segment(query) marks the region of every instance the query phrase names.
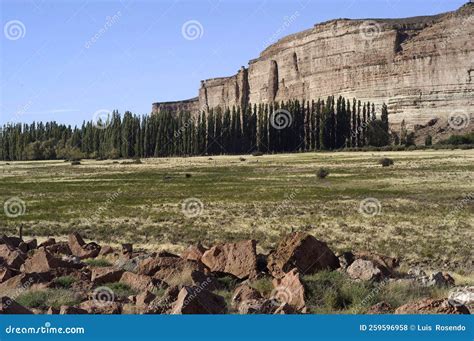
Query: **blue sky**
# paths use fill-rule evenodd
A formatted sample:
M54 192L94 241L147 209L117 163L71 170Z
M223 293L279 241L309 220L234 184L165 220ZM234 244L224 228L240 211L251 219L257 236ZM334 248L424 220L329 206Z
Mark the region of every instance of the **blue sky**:
M467 0L335 0L222 0L182 1L166 0L161 1L141 0L105 1L87 0L0 0L1 25L0 66L0 125L9 122L56 121L69 124L79 124L84 120L91 120L96 111L117 109L122 113L127 110L140 114L150 113L152 102L184 99L196 96L202 79L232 75L250 59L256 58L270 40L312 27L316 23L336 18L363 18L402 17L434 14L457 9Z

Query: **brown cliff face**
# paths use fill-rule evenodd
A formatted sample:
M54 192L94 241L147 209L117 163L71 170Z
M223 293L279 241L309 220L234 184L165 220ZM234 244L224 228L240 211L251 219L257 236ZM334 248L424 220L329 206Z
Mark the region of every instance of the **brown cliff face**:
M250 61L248 69L242 68L235 76L203 81L195 104L196 108L224 107L246 103L264 103L293 99L308 100L337 95L373 102L378 106L385 102L389 105L391 129L397 129L404 119L409 130L426 125L435 118L447 125L447 118L455 112L471 118L469 126L464 128L472 131L474 99L474 4L468 3L456 11L435 16L400 19L381 19L361 20L339 19L316 25L311 29L285 37L263 51L259 58Z

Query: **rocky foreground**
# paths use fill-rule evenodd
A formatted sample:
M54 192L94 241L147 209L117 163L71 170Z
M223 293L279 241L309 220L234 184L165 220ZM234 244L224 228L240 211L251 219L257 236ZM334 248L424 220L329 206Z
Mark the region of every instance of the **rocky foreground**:
M299 314L308 313L307 290L301 277L321 271L344 271L352 281L369 281L383 284L392 281L412 281L424 286L451 287L455 285L454 280L449 274L440 272L427 276L421 269L414 269L405 274L398 271L399 260L391 257L365 252L354 253L346 252L338 256L323 242L306 233L295 232L285 236L276 248L267 255L258 254L256 250L257 241L251 240L215 245L208 249L199 244L188 247L180 256L166 252L154 253L133 250L133 244L123 244L121 250L92 242L86 243L77 232L70 234L67 242L57 242L52 238L38 245L36 240L25 241L17 237L0 236L0 314L117 314L126 313L149 314L222 314L232 312L243 314ZM425 314L469 314L474 302L472 288L458 289L457 295L442 299L425 299L408 303L395 309L385 302L380 302L369 308L368 313ZM79 304L33 308L28 308L15 301L22 293L29 291L54 289L58 287L58 278L74 278L70 288ZM273 287L270 294L264 294L248 284L262 278L270 279ZM238 283L228 301L220 294L223 290L222 277L231 278ZM136 294L125 297L116 295L113 288L117 288L117 283L133 290ZM93 260L109 260L100 266Z

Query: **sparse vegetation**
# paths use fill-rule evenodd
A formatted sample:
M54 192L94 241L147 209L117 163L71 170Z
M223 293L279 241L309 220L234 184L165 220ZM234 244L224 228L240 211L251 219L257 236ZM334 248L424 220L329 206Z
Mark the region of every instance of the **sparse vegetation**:
M59 287L67 289L70 288L75 281L75 279L71 276L62 276L54 279L54 283Z
M113 282L115 283L107 283L103 285L103 286L108 288L113 291L115 297L118 298L126 298L129 296L137 294L137 291L133 289L129 286L127 284L118 282Z
M113 265L107 260L103 258L91 258L89 259L85 259L83 262L89 266L92 267L105 267Z
M293 231L306 231L325 241L334 250L366 250L387 254L395 252L409 262L425 264L471 274L467 267L470 250L466 242L472 233L472 215L470 205L461 205L466 193L474 192L474 150L458 150L400 152L310 153L267 155L256 162L239 162L237 156L216 156L210 161L207 156L191 158L148 159L144 165L125 169L114 165L112 160L101 161L87 160L78 169L60 161L9 162L0 180L0 190L6 198L18 196L27 203L27 214L13 219L4 216L0 232L9 235L17 233L18 224L23 224L26 231L34 231L35 236L51 236L59 238L73 230L86 231L87 238L104 244L129 242L153 250L165 249L177 253L198 240L207 246L217 242L255 238L264 252L269 251L283 234ZM368 196L381 201L383 214L368 219L359 213L359 202ZM193 219L186 218L181 211L182 201L189 197L197 197L203 204L202 213ZM330 169L330 182L315 181L318 168ZM376 161L384 156L395 160L396 166L383 168ZM114 262L100 257L93 261L85 261L92 266L105 266ZM192 173L192 182L184 176ZM37 193L42 193L41 200L37 200Z
M328 170L324 168L320 168L317 172L316 175L318 179L324 179L329 175L329 171Z
M63 305L74 305L80 302L76 296L70 290L62 289L47 289L43 290L29 290L22 293L15 300L20 304L27 307L34 308L47 308L51 306L57 308Z

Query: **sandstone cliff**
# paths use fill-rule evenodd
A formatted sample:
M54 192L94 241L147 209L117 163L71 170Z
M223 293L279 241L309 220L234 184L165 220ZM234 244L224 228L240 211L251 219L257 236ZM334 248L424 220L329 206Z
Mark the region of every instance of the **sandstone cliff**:
M339 19L319 24L310 29L283 38L263 51L258 58L250 61L248 68L242 67L235 76L202 81L198 98L181 102L153 104L153 112L158 112L164 108L184 109L196 112L202 109L219 106L223 107L248 103L263 103L293 99L311 100L332 95L341 95L375 103L378 107L384 102L389 105L392 129L397 129L403 119L410 130L430 126L436 121L442 131L450 130L446 120L454 114L469 119L473 115L474 96L474 3L468 3L456 11L433 16L398 19L373 19L361 20ZM472 130L474 119L470 119L470 125L463 124L462 130Z

